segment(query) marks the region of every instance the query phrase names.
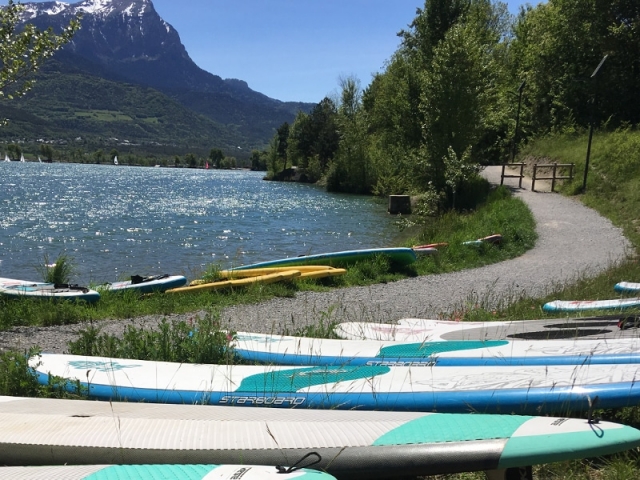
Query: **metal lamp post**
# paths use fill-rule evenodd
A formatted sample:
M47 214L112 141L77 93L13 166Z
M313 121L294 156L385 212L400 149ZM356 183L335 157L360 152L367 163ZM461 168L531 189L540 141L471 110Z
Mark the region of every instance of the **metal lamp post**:
M595 110L597 99L597 78L596 76L600 69L603 65L605 61L608 57L608 55L605 55L600 62L590 77L594 80L594 96L592 105L591 109L589 133L588 142L585 165L583 182L582 191L586 191L587 179L589 164L593 132L594 124Z

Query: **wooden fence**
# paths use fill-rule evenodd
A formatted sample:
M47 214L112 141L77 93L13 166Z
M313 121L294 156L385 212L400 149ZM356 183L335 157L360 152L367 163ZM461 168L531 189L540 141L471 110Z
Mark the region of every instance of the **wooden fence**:
M531 191L535 191L535 184L537 180L551 180L551 192L555 190L556 181L561 180L572 180L573 178L575 165L572 163L567 164L552 163L548 164L533 164L533 171ZM524 168L526 164L521 163L502 164L501 185L504 183L504 178L519 178L519 188L522 188L522 180L524 177ZM519 174L506 174L505 170L507 166L519 168ZM539 176L546 174L551 176Z

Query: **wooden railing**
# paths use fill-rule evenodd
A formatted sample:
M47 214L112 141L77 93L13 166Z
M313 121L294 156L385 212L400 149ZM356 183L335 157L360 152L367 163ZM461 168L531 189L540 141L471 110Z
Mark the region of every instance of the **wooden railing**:
M522 180L524 177L524 171L525 163L511 163L507 166L513 167L519 167L521 172L517 175L513 174L505 174L505 171L507 164L502 164L501 181L502 186L505 178L519 178L519 188L522 188Z
M552 193L555 189L555 184L557 180L573 179L574 163L566 164L551 163L553 164L534 164L533 168L532 187L532 191L535 191L535 184L536 180L552 180L551 189ZM551 169L551 176L547 177L538 177L538 171L539 167L545 170ZM558 170L560 167L562 174L567 167L569 170L568 175L558 175Z
M566 164L552 163L550 164L534 164L531 190L535 192L535 184L537 180L551 180L551 191L555 191L555 185L557 180L573 179L575 165L572 163ZM505 178L519 178L519 188L522 188L522 180L524 177L524 171L525 163L511 163L502 165L501 182L501 186L503 183ZM507 166L517 168L519 168L519 174L506 174L505 171ZM550 170L551 171L550 176L538 176L542 173L545 173ZM567 168L568 170L568 174L564 174ZM544 171L540 173L539 168Z

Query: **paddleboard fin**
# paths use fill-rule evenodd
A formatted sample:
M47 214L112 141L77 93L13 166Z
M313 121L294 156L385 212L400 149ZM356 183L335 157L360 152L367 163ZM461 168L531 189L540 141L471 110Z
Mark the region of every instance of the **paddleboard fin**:
M594 418L593 416L593 412L599 402L599 396L596 396L592 401L590 397L586 397L588 398L589 407L588 414L588 423L591 424L598 424L600 420L600 418Z

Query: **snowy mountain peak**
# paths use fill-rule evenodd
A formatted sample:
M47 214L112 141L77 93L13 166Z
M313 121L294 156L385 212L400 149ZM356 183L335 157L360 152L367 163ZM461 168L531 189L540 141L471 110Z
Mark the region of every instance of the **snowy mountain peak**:
M61 14L68 16L79 14L88 15L104 18L112 14L135 17L139 17L154 10L151 0L84 0L76 3L68 3L56 1L37 3L27 3L23 4L25 9L22 15L24 21L29 21L40 16L53 16Z

